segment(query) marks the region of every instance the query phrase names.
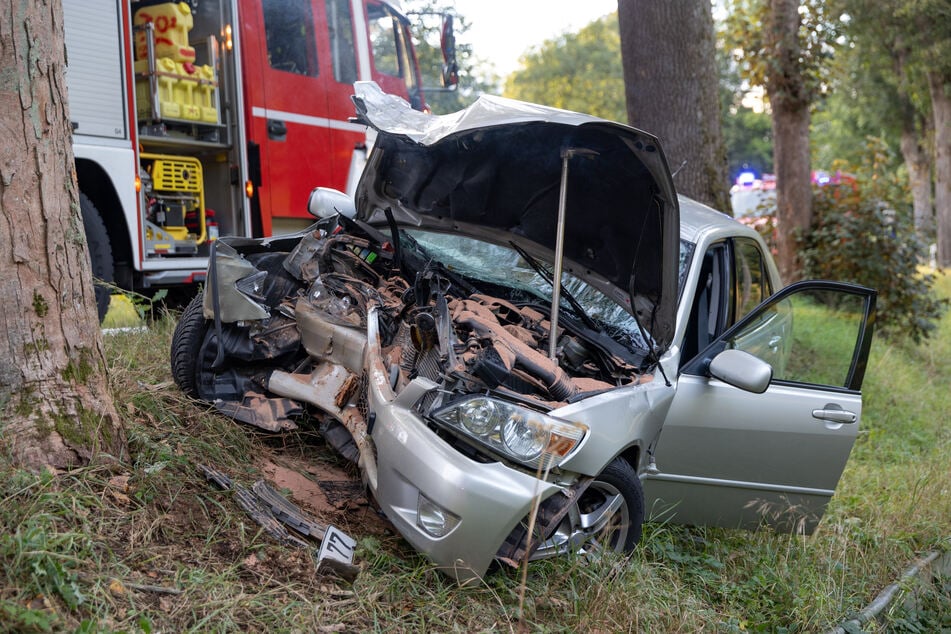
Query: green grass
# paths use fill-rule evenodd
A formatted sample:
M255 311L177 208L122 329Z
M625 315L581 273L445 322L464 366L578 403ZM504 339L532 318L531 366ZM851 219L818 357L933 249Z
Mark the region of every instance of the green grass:
M819 632L853 615L899 575L918 554L936 548L951 549L951 427L946 423L951 402L951 318L946 315L934 337L920 346L876 339L866 380L862 431L836 494L816 534L810 537L647 524L641 548L628 558L540 562L531 566L520 612L520 573L504 568L493 570L479 586L460 588L441 575L395 534L361 535L358 517L348 530L359 539L360 577L351 585L315 572L310 554L277 545L238 509L228 494L209 487L194 465L209 461L248 483L258 477L251 464L265 451L299 452L334 458L314 435L304 432L274 436L255 433L185 399L170 382L167 350L174 322L167 318L149 324L149 333L118 333L105 338L112 390L126 422L131 455L129 464L90 467L65 474L31 475L0 464L0 631L164 632L249 631L498 631ZM913 609L889 611L870 631L929 631L949 602L939 591ZM951 297L951 277L940 278L940 293Z

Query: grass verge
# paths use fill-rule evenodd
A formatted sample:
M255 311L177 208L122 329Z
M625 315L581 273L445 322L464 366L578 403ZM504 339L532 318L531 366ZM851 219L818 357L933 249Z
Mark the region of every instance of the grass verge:
M36 476L0 463L0 631L158 632L255 631L528 631L795 632L822 631L858 611L924 550L951 548L951 432L945 420L951 405L951 317L945 316L935 337L921 345L876 340L866 381L863 430L825 519L812 537L649 524L640 548L630 557L540 562L530 566L524 610L518 613L519 573L502 567L489 573L481 585L459 589L389 530L363 535L359 516L346 529L360 539L358 557L364 568L353 585L316 573L310 553L279 546L239 510L228 495L207 485L195 465L207 461L248 482L260 477L254 466L262 455L303 455L314 460L335 460L312 432L259 435L185 399L170 381L167 349L175 322L167 318L150 323L148 333L117 333L106 338L112 388L126 421L131 453L130 463ZM927 631L947 605L947 596L938 592L920 602L925 608L890 612L873 630ZM951 278L943 276L937 285L942 296L951 297Z

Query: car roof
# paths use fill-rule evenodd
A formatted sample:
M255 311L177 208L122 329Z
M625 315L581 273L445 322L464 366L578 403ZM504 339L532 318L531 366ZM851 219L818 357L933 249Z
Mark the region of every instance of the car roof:
M720 234L757 236L756 231L729 216L695 200L679 194L678 198L680 209L680 238L693 243L699 243L704 235L712 233Z

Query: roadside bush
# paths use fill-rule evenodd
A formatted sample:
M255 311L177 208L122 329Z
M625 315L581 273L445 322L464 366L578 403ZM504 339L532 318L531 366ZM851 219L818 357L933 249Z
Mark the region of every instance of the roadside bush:
M827 185L815 188L813 202L814 215L811 230L802 236L800 253L806 278L832 279L856 283L878 290L877 331L885 336L906 335L917 343L931 334L947 305L947 300L938 299L933 291L934 275L919 271L919 260L927 251L914 232L906 188L898 177L886 167L888 160L882 145L872 141L866 162L853 172L858 175L854 183Z

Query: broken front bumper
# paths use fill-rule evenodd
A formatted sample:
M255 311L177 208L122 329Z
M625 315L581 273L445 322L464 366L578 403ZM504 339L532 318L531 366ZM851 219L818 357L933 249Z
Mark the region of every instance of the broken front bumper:
M368 418L373 420L371 435L376 451L376 478L367 478L376 500L404 538L448 573L461 581L477 578L485 572L502 543L518 522L528 515L534 500L539 497L543 500L558 491L559 487L498 463L480 463L465 457L434 433L412 408L425 393L437 385L423 378L414 379L398 396L392 391L381 355L375 310L368 317L368 344L366 350L366 367L368 382Z

